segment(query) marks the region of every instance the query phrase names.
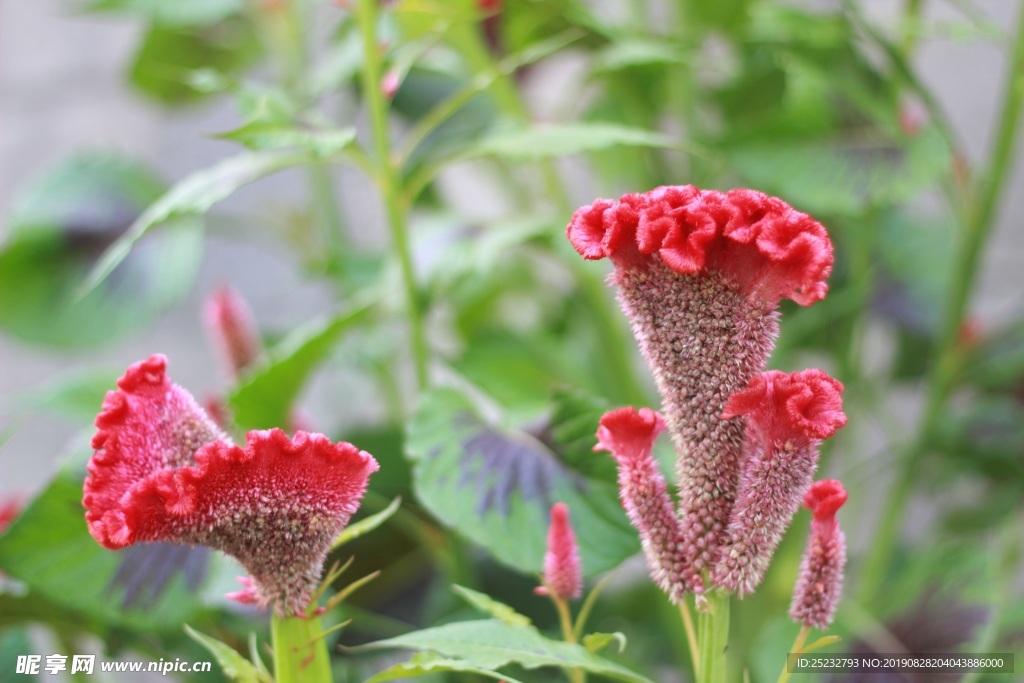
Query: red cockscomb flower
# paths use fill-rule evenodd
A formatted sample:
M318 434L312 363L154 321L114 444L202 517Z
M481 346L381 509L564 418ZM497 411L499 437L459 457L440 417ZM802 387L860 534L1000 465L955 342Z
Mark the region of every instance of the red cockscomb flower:
M753 190L737 189L725 193L685 186L660 188L641 194L626 194L618 200L599 200L576 211L567 229L568 238L585 259L610 258L616 267L611 281L619 286L619 300L652 371L662 399L665 417L678 454L679 514L687 541L687 563L695 574L712 569L724 540L739 483L744 440L743 422L723 415L726 400L763 370L778 331L776 305L784 297L805 306L824 297L833 261L831 242L821 224L778 199Z
M650 408L635 409L627 407L607 412L600 420L596 450L609 450L618 463L618 478L621 501L633 526L638 530L650 573L655 583L676 603L680 600L687 588L698 591L702 589L700 576L689 568L682 529L673 507L665 481L651 452L657 436L665 427L662 417Z
M803 499L804 505L813 512L812 531L803 558L789 613L794 620L808 627L825 628L832 622L841 591L846 554L845 538L835 518L836 512L847 501L847 495L841 483L835 480L823 480L814 483Z
M88 466L83 499L89 531L102 546L115 550L140 542L160 541L213 547L237 558L253 578L246 597L265 606L273 601L280 615L303 614L317 583L329 546L358 506L370 476L379 467L372 456L346 443L333 444L323 435L298 432L292 440L282 430L249 431L245 448L236 446L209 419L187 391L171 383L166 374L166 357L155 355L130 367L118 382L118 390L109 392L96 422L98 430L92 442L96 451Z
M551 594L555 597L562 600L578 599L582 594L583 586L582 566L577 542L569 518L569 510L567 504L559 502L552 505L546 555L544 561L543 586L538 588L536 592L542 595Z
M846 424L840 396L843 385L820 370L813 369L789 374L778 371L769 371L752 379L748 388L733 394L725 405L724 418L745 416L747 420L747 448L742 467L737 499L731 513L726 538L712 577L714 584L736 591L742 596L751 593L762 580L777 546L812 482L818 459L818 443Z

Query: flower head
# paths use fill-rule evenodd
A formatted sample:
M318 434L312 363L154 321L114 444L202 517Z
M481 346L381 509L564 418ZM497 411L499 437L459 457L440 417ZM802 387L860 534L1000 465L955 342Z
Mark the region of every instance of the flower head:
M538 593L545 594L549 593L561 600L577 599L581 596L583 587L582 565L576 540L569 518L569 510L566 504L559 502L552 505L543 576L544 586L538 589Z
M237 379L244 370L255 362L264 349L251 311L244 298L233 288L224 285L206 300L204 311L204 316L209 335L218 351L231 378Z
M818 441L830 436L846 423L840 396L842 385L820 370L812 369L794 373L770 371L753 378L748 388L733 395L726 404L726 417L747 416L747 441L736 502L731 511L726 539L712 577L715 584L746 595L753 591L763 578L776 548L812 482L818 459Z
M665 427L663 417L648 408L637 409L626 407L607 412L600 420L596 450L609 450L618 464L618 478L621 501L633 526L638 530L650 573L656 584L676 603L680 600L687 589L701 590L700 575L693 570L688 560L682 528L674 510L665 481L652 454L653 445L658 435Z
M841 592L846 554L845 538L834 515L847 499L847 495L840 482L833 480L823 480L814 483L804 498L804 505L813 512L812 532L804 554L789 613L791 618L809 627L826 628L832 621Z
M245 448L236 446L223 435L184 389L172 384L166 374L166 358L157 354L132 366L118 382L118 391L108 393L92 444L96 451L88 466L83 499L89 531L104 548L117 549L140 542L160 541L213 547L236 557L251 575L248 597L264 606L273 601L281 614L302 614L317 583L330 544L357 508L370 476L379 467L372 456L346 443L333 444L323 435L300 432L292 439L279 429L249 432Z

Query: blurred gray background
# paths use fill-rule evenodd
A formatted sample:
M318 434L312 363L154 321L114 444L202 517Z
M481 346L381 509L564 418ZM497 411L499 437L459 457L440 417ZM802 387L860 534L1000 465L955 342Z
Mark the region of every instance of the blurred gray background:
M238 148L209 136L237 125L237 114L229 102L169 112L146 100L125 84L125 70L141 33L139 24L114 18L77 15L61 0L1 0L0 5L0 214L6 214L19 191L35 176L81 149L115 149L138 157L171 180L211 164ZM114 373L155 351L172 355L172 377L201 397L222 389L224 379L204 335L200 314L202 298L219 283L230 282L250 300L264 328L281 331L308 318L331 303L330 293L302 279L286 251L269 236L243 242L214 232L204 258L200 278L188 301L136 336L85 356L64 355L32 347L0 334L0 416L9 415L25 391L41 386L69 370L108 366ZM983 159L993 134L995 109L1004 85L1004 51L984 40L945 37L924 40L916 55L916 68L937 95L959 135L965 155L973 162ZM983 268L973 310L983 327L1024 308L1021 268L1024 237L1019 227L1024 214L1024 164L1018 163ZM0 451L0 497L11 491L31 492L42 486L80 427L53 418L20 420L17 432ZM284 224L290 211L306 202L300 179L286 173L240 191L219 208ZM369 233L384 233L376 194L358 174L343 169L337 173L337 188L346 211ZM330 383L313 385L311 406L328 406L312 418L330 430L375 408L338 393ZM573 72L572 58L535 70L528 90L542 118L546 101ZM1013 25L1017 3L1006 0L979 3L997 28ZM929 18L953 24L964 20L951 4L936 0L926 3ZM879 0L863 3L878 20L901 11L903 2ZM901 410L913 415L913 401L901 396ZM471 182L464 172L448 182ZM813 4L828 9L832 3L821 0Z

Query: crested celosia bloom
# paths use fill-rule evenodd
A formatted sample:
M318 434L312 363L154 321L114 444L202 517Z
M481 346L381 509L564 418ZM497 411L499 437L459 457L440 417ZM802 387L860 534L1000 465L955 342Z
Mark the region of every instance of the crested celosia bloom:
M812 531L803 558L789 613L790 617L808 627L825 628L832 622L841 591L846 554L845 538L835 518L836 512L847 501L847 495L841 483L835 480L823 480L814 483L804 498L804 505L813 512Z
M734 393L727 402L723 415L726 419L744 415L747 419L747 446L741 469L739 494L732 510L726 538L712 576L713 583L744 595L751 593L762 580L776 548L812 482L818 459L818 444L847 423L841 402L842 385L820 370L813 369L789 374L778 371L770 371L754 377L747 389Z
M600 420L596 450L608 450L618 463L618 478L621 501L633 526L639 531L642 545L652 579L676 603L682 598L688 578L696 582L700 577L691 577L692 572L686 560L681 525L675 514L665 481L651 452L657 436L665 427L662 416L647 407L637 410L626 407L607 412Z
M685 186L657 188L647 193L623 195L619 200L600 200L575 212L566 232L575 249L586 259L610 258L616 268L610 280L618 287L620 305L630 320L635 337L652 370L662 400L666 423L678 454L680 536L685 560L685 590L704 591L704 576L714 569L729 535L730 518L739 493L741 468L747 443L744 420L725 414L726 401L764 369L778 330L777 303L784 297L806 306L824 297L833 260L831 243L822 225L779 199L751 190L712 191ZM654 552L665 557L677 552L675 545Z
M546 553L544 560L543 586L537 589L537 594L550 594L561 600L577 599L582 595L583 585L582 566L577 542L569 518L569 509L565 503L559 502L552 505Z
M223 286L207 299L204 308L204 317L208 332L232 380L236 380L244 370L255 362L263 350L262 342L252 314L248 305L239 293L231 287Z
M324 435L299 432L292 439L279 429L249 432L245 447L236 446L220 431L185 389L171 383L166 374L166 359L160 354L131 366L117 383L119 389L108 393L98 417L83 498L89 531L104 548L119 549L136 543L161 541L213 547L237 558L250 574L245 590L233 597L265 606L271 602L282 616L304 613L316 586L330 545L358 507L370 474L379 468L373 456L347 443L332 444Z

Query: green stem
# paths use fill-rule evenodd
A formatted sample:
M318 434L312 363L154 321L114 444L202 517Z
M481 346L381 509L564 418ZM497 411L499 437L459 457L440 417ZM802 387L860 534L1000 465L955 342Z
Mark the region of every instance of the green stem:
M313 197L314 215L321 232L322 242L327 252L332 267L339 267L341 258L344 252L344 222L334 192L332 185L333 178L329 166L322 164L313 164L308 167L309 179Z
M565 599L557 596L552 593L551 597L557 611L564 640L568 643L573 644L577 643L576 635L568 603ZM568 670L570 683L585 683L586 679L586 674L584 670L577 668L573 668Z
M700 614L699 621L700 650L697 683L724 683L727 679L727 657L730 610L729 594L717 591L713 591L706 596L707 602L706 609Z
M275 613L271 619L271 635L274 658L275 683L332 683L332 674L325 640L320 637L323 631L319 617L294 617L282 618Z
M695 675L699 674L700 666L699 645L692 615L684 597L680 602L680 613L686 634L688 647Z
M791 673L789 669L789 654L797 654L801 653L811 628L805 625L801 627L796 637L789 653L787 653L787 659L776 683L786 683L790 680Z
M921 460L928 450L928 439L940 421L945 404L954 387L963 359L963 349L957 340L974 287L981 254L989 236L1004 192L1019 131L1019 123L1024 97L1024 4L1021 4L1013 50L1004 91L997 133L977 199L968 213L965 228L960 237L952 278L949 284L936 351L937 359L930 375L929 392L919 431L902 463L893 491L884 510L881 523L862 574L861 599L874 598L882 582L895 544L905 508L916 480Z
M413 358L418 386L421 390L429 384L428 368L429 354L413 264L407 226L407 205L403 198L399 170L392 154L388 115L388 106L381 88L382 60L376 36L377 0L358 0L356 8L356 17L364 45L364 62L362 71L363 91L368 105L374 147L380 170L378 175L394 247L399 263L404 287Z

